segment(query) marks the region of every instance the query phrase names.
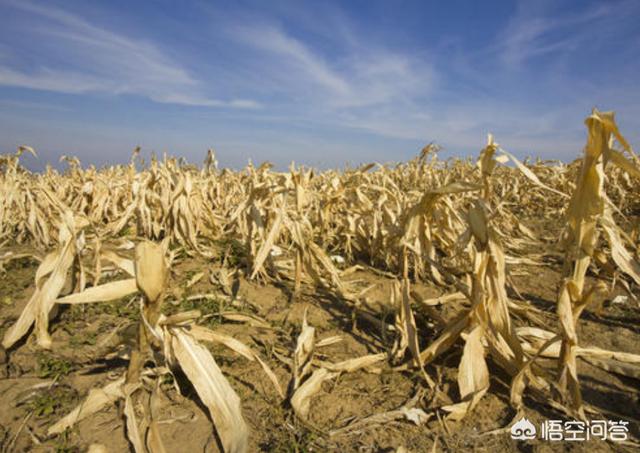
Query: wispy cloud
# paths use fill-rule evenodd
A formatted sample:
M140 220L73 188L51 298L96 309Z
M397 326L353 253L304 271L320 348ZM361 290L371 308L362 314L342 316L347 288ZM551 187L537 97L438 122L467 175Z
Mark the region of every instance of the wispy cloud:
M32 40L44 42L55 51L56 65L50 62L28 70L9 65L10 58L5 53L0 61L0 85L12 86L65 93L90 93L131 94L146 97L157 102L212 107L255 108L260 105L257 101L242 99L223 100L209 97L203 88L203 84L192 76L189 71L168 57L153 43L129 37L96 25L77 15L46 5L22 1L4 3L33 19L29 31ZM31 49L27 48L15 51L27 52ZM76 68L72 70L62 69L67 67Z
M77 94L95 91L111 91L115 92L119 90L119 85L107 81L87 74L56 70L44 68L36 72L29 73L4 67L0 67L0 84L10 86L65 93Z
M519 1L516 13L509 21L503 31L498 35L496 44L501 62L509 68L517 68L529 59L553 53L565 53L575 51L584 41L594 34L595 28L589 28L590 24L614 13L615 9L608 3L600 3L582 8L577 8L569 12L559 11L553 7L560 3L534 2L527 2Z
M567 51L569 43L578 47L583 45L582 27L609 13L608 9L595 7L578 14L558 14L548 19L549 10L540 9L535 16L520 10L483 50L465 52L458 56L464 61L471 61L480 55L489 71L475 69L465 72L463 87L449 81L451 68L450 55L437 55L420 48L390 48L352 31L347 42L333 41L330 35L324 35L311 41L303 39L304 33L295 34L276 21L242 21L243 25L231 29L233 38L253 51L260 73L265 75L265 81L274 80L281 101L306 106L290 117L290 125L304 120L312 124L329 124L329 127L354 130L407 143L424 143L434 140L457 152L465 150L472 152L484 143L487 132L499 133L506 147L552 155L552 151L566 153L579 152L582 138L579 134L580 121L585 113L553 102L553 97L527 105L507 100L519 96L520 86L501 73L502 69L512 68L536 56ZM544 71L537 71L542 75L535 90L551 86ZM568 118L573 118L578 127L567 127ZM331 58L325 49L337 49L338 53ZM481 89L493 85L493 93ZM568 29L572 30L568 37L561 34ZM551 105L556 110L546 111ZM582 32L576 35L576 27Z
M28 101L11 99L0 99L0 106L8 107L10 109L20 109L37 110L46 111L67 112L71 110L66 107L54 104L39 102Z
M274 83L274 91L281 93L283 100L298 103L310 103L326 112L331 112L415 101L433 91L436 80L436 73L432 65L423 54L412 55L409 51L385 48L366 41L366 37L357 38L353 33L347 41L332 41L328 35L321 36L325 42L316 40L315 46L311 46L276 23L263 20L230 28L234 40L255 54L256 69ZM339 50L338 55L323 54L321 45Z
M350 93L350 88L347 82L336 72L330 68L327 62L316 54L300 41L288 35L281 30L274 26L265 26L257 28L251 27L251 31L246 27L239 28L237 36L247 43L259 49L279 55L289 62L289 66L304 74L304 79L313 82L330 91L339 95L344 95Z
M375 13L363 13L347 2L327 2L312 9L292 1L225 3L165 2L162 9L146 2L108 18L115 7L107 0L100 5L73 0L57 8L40 0L0 0L0 7L9 17L0 32L0 82L3 97L21 101L42 101L69 107L69 113L54 115L6 104L0 134L20 143L29 141L29 124L44 144L54 136L77 144L80 137L128 149L137 143L158 148L175 146L186 152L221 144L221 154L229 153L242 161L248 157L336 164L371 159L403 159L433 139L455 153L476 153L490 131L505 148L517 153L572 158L584 144L582 120L592 106L618 110L621 125L633 143L639 100L634 76L639 70L640 38L635 20L640 10L638 0L544 0L496 6L496 11L481 11L481 18L421 2L400 9L381 2L370 5ZM149 106L122 94L141 96L160 104ZM71 93L78 96L56 96L51 93ZM41 91L10 90L8 86Z

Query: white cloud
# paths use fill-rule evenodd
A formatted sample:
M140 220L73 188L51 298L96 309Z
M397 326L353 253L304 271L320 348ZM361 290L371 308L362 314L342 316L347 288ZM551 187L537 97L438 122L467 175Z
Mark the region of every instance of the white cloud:
M66 93L77 94L95 91L107 91L107 81L85 74L53 70L46 68L34 73L27 73L0 66L0 84L10 86ZM114 86L110 86L109 92L117 88Z
M295 103L305 103L321 108L325 113L343 110L409 102L433 91L437 75L432 66L423 56L377 47L364 39L359 42L353 34L347 43L338 36L334 42L324 35L320 43L317 36L313 46L295 37L273 22L252 22L231 28L231 37L254 55L255 70L264 76L263 84L271 83L273 90L281 95L281 99ZM325 58L318 49L322 43L333 49L332 58Z
M638 0L631 0L563 10L553 0L545 4L522 2L515 15L504 23L489 24L485 41L469 44L464 33L449 46L427 42L419 35L409 47L394 47L396 29L374 29L338 12L304 8L304 20L290 12L291 4L281 5L281 10L239 7L227 12L202 7L212 15L204 15L194 35L185 36L187 24L177 24L167 40L194 47L164 48L157 42L140 39L145 28L124 34L81 16L27 1L13 6L29 15L29 36L12 47L0 45L0 84L68 93L136 94L164 103L215 108L209 109L183 109L172 113L176 130L165 134L161 126L145 124L143 119L128 131L117 117L109 134L158 136L148 143L179 143L192 141L203 148L222 142L233 152L256 153L265 158L329 159L335 161L369 159L372 152L390 160L397 159L393 151L419 149L420 145L435 140L456 153L476 154L490 131L505 148L516 153L540 153L548 157L573 157L584 144L582 121L593 104L621 111L620 118L635 127L638 101L633 80L634 56L640 43L630 28ZM20 54L42 44L60 51L46 61L33 54L34 65L20 59ZM598 41L609 47L613 36L626 44L616 54L618 65L596 48ZM616 36L621 18L634 41ZM599 75L582 69L602 57ZM196 68L186 66L179 50L187 50ZM241 93L224 99L217 93Z
M187 95L175 94L161 94L151 98L157 102L179 104L189 106L218 107L228 107L242 109L258 109L262 108L262 104L256 101L245 99L235 99L228 101L224 101L212 99L192 97Z
M53 66L42 65L38 68L26 70L7 65L8 57L4 55L0 64L0 84L19 87L75 94L79 93L98 92L116 94L133 94L143 96L158 102L198 106L244 108L256 108L259 104L255 101L240 99L223 100L212 98L205 93L201 83L189 74L187 70L169 58L155 45L149 42L128 37L95 25L78 16L59 9L26 1L8 3L13 7L31 17L30 37L20 45L26 45L26 52L39 49L28 48L29 43L45 43L56 50L56 55L51 56L59 62ZM71 66L74 70L60 69Z
M329 66L324 60L313 52L300 41L286 34L280 30L274 27L264 27L254 31L253 33L243 33L247 40L255 47L284 56L287 59L301 72L309 79L334 93L341 95L348 94L350 89L346 81L334 71Z
M517 12L509 21L504 29L498 36L496 41L500 60L509 68L516 68L531 58L552 53L573 51L586 39L590 37L594 30L588 27L580 29L576 27L584 26L609 15L613 12L609 5L603 4L569 13L551 10L545 2L522 2L518 4Z

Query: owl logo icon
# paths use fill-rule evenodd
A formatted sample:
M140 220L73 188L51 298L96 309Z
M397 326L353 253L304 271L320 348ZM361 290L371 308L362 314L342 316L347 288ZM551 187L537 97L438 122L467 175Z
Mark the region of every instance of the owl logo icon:
M536 438L536 428L527 418L523 417L511 427L510 431L512 439L517 440L530 440Z

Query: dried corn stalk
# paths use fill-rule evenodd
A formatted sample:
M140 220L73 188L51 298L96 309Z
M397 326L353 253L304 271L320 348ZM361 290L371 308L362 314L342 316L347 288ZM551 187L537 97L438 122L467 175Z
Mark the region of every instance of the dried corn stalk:
M44 348L51 348L51 339L48 332L49 318L52 310L69 276L69 272L74 262L74 258L78 249L76 240L77 236L76 228L86 227L86 222L82 220L76 221L70 211L65 211L63 219L59 224L59 236L58 240L61 245L56 251L47 255L42 262L36 272L35 281L36 288L21 315L14 325L7 330L3 339L3 347L10 348L26 334L31 326L35 324L35 331L38 345Z
M458 377L461 400L447 409L455 419L467 415L485 393L489 360L513 376L512 401L520 409L524 390L528 384L536 398L546 395L554 379L536 361L541 357L559 358L559 388L570 411L581 414L576 357L612 372L637 377L637 362L614 351L598 351L578 345L574 328L581 311L593 301L597 302L604 287L584 284L588 266L597 271L599 278L622 284L632 296L640 283L640 229L632 224L626 232L617 225L640 204L638 159L617 129L612 114L595 111L587 121L589 138L582 162L521 161L500 148L490 136L477 164L469 159L438 160L435 146L427 146L419 157L397 165L368 164L351 170L314 172L292 166L288 172L276 172L269 163L239 171L218 170L212 150L201 169L186 164L183 159L153 157L147 167L139 165L140 149L135 150L130 163L99 169L83 166L76 157L64 157L67 169L32 173L20 166L20 155L34 150L21 146L16 153L0 156L0 264L10 261L15 244L26 249L26 256L43 256L35 276L35 290L19 320L4 333L3 346L11 350L33 325L38 344L49 347L48 323L56 304L74 304L116 300L140 290L144 296L141 318L141 352L155 344L157 356L180 367L210 362L197 340L221 342L249 360L258 361L279 392L276 377L256 353L233 338L194 326L191 313L165 319L159 315L165 271L153 267L165 260L139 246L135 264L129 255L143 239L172 245L171 257L201 255L210 259L223 252L224 264L216 284L230 294L229 276L245 265L250 279L289 281L297 295L305 284L312 284L344 301L352 310L379 323L380 319L365 310L366 298L347 278L360 265L369 264L375 271L397 279L395 327L383 323L384 332L397 332L394 354L398 361L410 357L410 366L423 368L462 338L464 342ZM551 253L542 244L553 240L525 223L524 219L561 217L565 212L568 194L573 193L567 216L565 280L559 294L560 336L534 339L514 327L511 313L540 325L532 307L507 297L507 286L515 289L506 271L526 272L520 265L542 265ZM299 416L307 416L309 397L336 373L350 371L384 360L377 354L335 364L313 358L313 342L307 336L296 353L290 397ZM434 321L439 335L418 354L421 343L432 334L414 314L410 296L420 305L421 301L411 291L411 282L420 280L454 288L472 303L450 319L443 319L434 309L422 311ZM223 312L220 317L269 328L262 320L243 314ZM218 419L242 430L234 401ZM207 376L201 392L216 405L209 389L225 377ZM242 437L231 430L226 436L229 448L242 448ZM140 429L153 424L152 415L134 413ZM151 448L149 432L143 433L144 448ZM427 308L448 298L425 301ZM599 247L599 231L609 247ZM622 151L613 148L612 137L622 146ZM173 348L182 349L179 362ZM500 165L510 159L516 167Z
M585 121L588 129L588 136L575 191L570 201L567 213L567 226L564 242L566 248L565 263L565 278L559 291L557 311L563 339L558 364L559 379L558 388L564 400L572 412L584 419L584 412L577 371L576 352L578 341L576 330L576 323L582 311L597 293L603 294L605 290L600 282L585 291L585 277L597 247L599 238L598 223L603 222L612 250L612 256L622 269L637 280L638 264L632 261L617 233L618 229L607 206L607 199L604 188L606 163L610 161L636 176L640 175L640 171L619 152L612 148L614 137L627 151L631 152L630 147L617 129L612 112L600 112L595 109Z

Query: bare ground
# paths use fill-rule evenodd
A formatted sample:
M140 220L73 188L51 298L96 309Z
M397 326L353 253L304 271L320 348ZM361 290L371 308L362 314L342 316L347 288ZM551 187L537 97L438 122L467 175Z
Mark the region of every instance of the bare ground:
M354 420L402 406L418 392L425 394L420 404L426 411L447 401L434 401L419 373L394 371L388 366L345 374L327 383L312 402L310 425L299 422L288 405L282 402L257 363L251 362L218 345L210 350L242 400L244 416L251 430L250 451L297 452L391 452L402 446L413 452L449 451L532 452L563 451L633 451L632 447L601 441L582 442L512 441L507 430L516 412L509 406L509 377L491 368L492 386L472 415L457 424L434 415L425 425L417 426L408 421L398 421L332 437L329 432ZM0 369L0 446L7 452L84 452L91 443L102 443L112 452L129 452L121 408L116 404L84 421L62 435L47 439L46 429L81 401L92 387L102 386L126 372L126 345L134 343L137 306L128 300L118 302L61 308L51 326L54 344L50 353L37 350L31 338L10 351ZM165 304L165 313L198 307L205 316L204 324L231 335L260 352L285 386L291 376L290 362L305 307L318 340L340 334L342 342L318 349L317 357L335 362L381 351L391 344L378 326L358 317L354 325L352 314L340 301L306 286L302 295L292 302L289 286L258 285L240 278L235 309L262 317L272 325L271 330L219 319L220 304L215 301L189 302L187 295L216 292L206 277L187 290L183 283L198 270L212 271L218 264L195 259L182 261L173 271L171 289ZM161 436L169 452L219 452L209 417L186 380L177 377L182 397L168 379L161 387ZM600 419L629 420L632 439L640 439L640 390L637 382L579 362L584 401L601 411ZM581 344L640 354L640 310L630 298L626 304L606 304L601 315L589 311L581 317L578 333ZM36 261L25 259L10 262L0 280L0 335L16 320L32 292ZM520 294L543 312L551 327L556 328L554 306L560 276L558 264L551 262L544 266L518 267L528 272L512 276ZM456 371L462 349L457 345L428 367L429 374L438 381L448 403L458 401ZM364 287L375 282L376 286L368 295L372 305L382 316L389 311L389 290L392 280L373 272L359 271L350 278ZM526 399L526 415L535 423L562 416L545 405ZM423 346L438 335L438 329L418 312L418 323L426 334ZM437 288L417 284L413 287L425 297L441 294ZM442 316L448 318L463 306L461 301L439 309Z

